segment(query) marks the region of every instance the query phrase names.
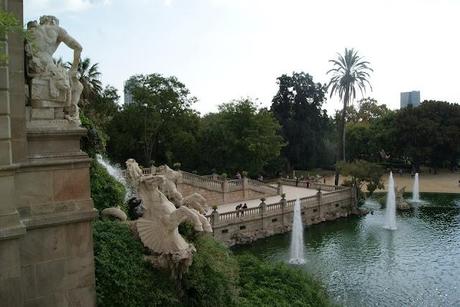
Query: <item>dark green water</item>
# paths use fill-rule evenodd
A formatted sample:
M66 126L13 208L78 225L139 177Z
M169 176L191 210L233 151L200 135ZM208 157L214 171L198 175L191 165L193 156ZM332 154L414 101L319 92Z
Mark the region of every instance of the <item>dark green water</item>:
M460 194L455 194L422 194L421 198L430 202L416 206L412 212L397 214L397 231L391 231L383 229L384 210L376 203L367 205L374 208L374 214L359 218L352 218L306 227L304 235L305 243L306 264L298 268L308 271L321 280L333 300L342 306L460 306ZM236 249L235 252L248 251L265 259L287 262L289 255L290 233L258 241L252 245Z

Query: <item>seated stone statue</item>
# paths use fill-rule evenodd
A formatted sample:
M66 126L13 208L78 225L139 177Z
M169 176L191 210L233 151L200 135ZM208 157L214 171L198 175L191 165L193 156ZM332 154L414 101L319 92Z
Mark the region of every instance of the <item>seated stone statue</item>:
M26 70L27 76L30 81L29 96L32 108L31 119L43 120L66 119L74 123L80 125L78 104L83 88L82 84L78 81L77 71L80 60L82 49L81 45L62 28L59 25L59 20L53 16L41 16L39 22L33 20L27 24L27 33L28 40L25 47L26 55ZM72 64L69 71L62 64L57 62L53 59L53 55L62 42L74 51Z

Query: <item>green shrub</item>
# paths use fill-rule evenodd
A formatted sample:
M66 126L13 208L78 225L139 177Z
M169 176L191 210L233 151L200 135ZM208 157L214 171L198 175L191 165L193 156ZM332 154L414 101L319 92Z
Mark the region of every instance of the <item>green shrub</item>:
M220 243L216 242L212 236L208 235L199 235L194 242L197 252L194 256L192 265L184 276L182 283L182 288L184 292L184 301L187 306L238 306L238 279L239 271L237 261L229 249Z
M95 255L96 277L97 306L108 306L131 306L135 307L152 306L175 306L179 305L174 283L169 277L169 273L153 269L151 265L144 261L144 249L141 242L134 238L127 225L118 222L104 221L106 222L99 221L94 223L94 249Z
M100 211L108 207L123 206L124 202L125 189L122 184L121 184L108 174L107 170L95 160L91 161L90 172L91 194L94 203L94 207Z
M239 285L241 290L240 296L241 302L241 306L331 306L324 291L319 283L314 280L305 272L301 270L292 268L282 263L271 263L257 259L255 256L245 254L237 256L240 268L240 281Z

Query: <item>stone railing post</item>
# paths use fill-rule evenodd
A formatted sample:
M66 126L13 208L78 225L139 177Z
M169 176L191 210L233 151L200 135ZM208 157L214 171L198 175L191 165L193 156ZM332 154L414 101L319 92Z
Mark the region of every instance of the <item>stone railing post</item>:
M249 183L247 177L244 177L240 180L242 180L243 198L246 199L250 198L249 197L249 185L248 187Z
M281 196L282 198L280 202L281 203L281 207L282 215L281 213L282 223L283 228L286 224L285 219L285 214L287 203L286 199L285 198L285 193L282 193Z
M211 224L214 228L214 224L215 226L219 221L219 212L217 211L217 207L214 207L212 212L211 215Z
M223 193L222 198L223 202L226 202L227 201L229 188L227 179L225 178L222 182L222 195Z
M278 180L277 185L277 193L278 195L282 195L283 193L283 187L281 181L282 180Z
M322 207L322 195L321 188L319 188L317 194L316 193L318 203L318 207L319 217L321 221L325 221L324 216L323 218Z
M266 223L264 215L265 217L266 206L267 206L265 202L265 198L261 198L261 203L259 205L259 211L261 215L262 223L262 229L266 229Z

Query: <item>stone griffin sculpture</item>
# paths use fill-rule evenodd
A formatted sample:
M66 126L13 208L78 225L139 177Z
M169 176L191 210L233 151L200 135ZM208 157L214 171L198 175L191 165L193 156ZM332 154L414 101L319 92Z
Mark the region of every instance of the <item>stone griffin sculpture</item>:
M169 180L165 175L149 174L144 174L134 159L130 159L126 161L128 181L134 186L136 186L137 193L137 197L142 200L143 212L143 216L135 222L137 232L144 246L148 248L152 255L148 259L156 266L170 268L179 275L191 264L193 253L195 250L193 246L185 241L178 231L178 227L183 221L190 221L196 231L212 232L212 228L208 220L196 210L185 206L176 207L159 188L169 185L165 183ZM183 199L179 192L180 198Z
M82 50L82 46L62 28L59 25L59 20L53 16L41 16L38 22L33 20L27 24L27 33L28 41L25 46L26 54L26 70L29 86L28 96L31 104L31 111L30 120L54 122L66 119L75 125L80 125L79 112L78 104L83 88L82 84L78 81L77 69L80 62L80 57ZM73 50L73 59L71 67L68 71L61 63L57 62L53 59L53 55L61 43L63 43Z
M167 179L165 183L160 186L160 191L164 193L167 197L170 200L178 207L182 206L186 206L195 210L204 215L208 209L207 202L205 198L199 193L194 193L188 196L184 197L182 195L177 189L177 185L182 177L181 173L173 170L166 165L162 165L154 169L157 175L163 175Z

